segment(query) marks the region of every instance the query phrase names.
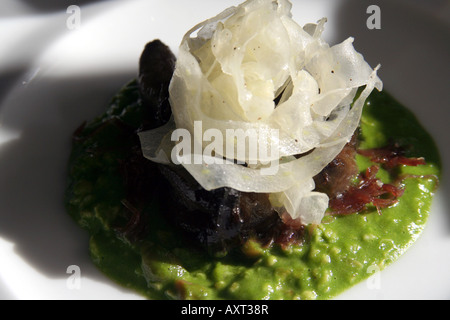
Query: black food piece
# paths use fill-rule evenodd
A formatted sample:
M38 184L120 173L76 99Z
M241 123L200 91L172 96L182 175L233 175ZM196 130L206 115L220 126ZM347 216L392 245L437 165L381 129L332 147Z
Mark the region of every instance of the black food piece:
M242 245L246 240L256 239L266 244L273 242L284 229L279 227L283 224L279 215L272 207L267 194L245 193L228 187L207 191L181 166L166 166L160 165L160 171L168 183L167 188L168 194L167 211L170 221L198 243L203 246L212 254L218 256L224 255L233 248Z
M142 101L145 107L145 113L143 119L143 129L149 129L156 123L161 125L167 122L171 115L171 108L168 100L169 96L168 88L174 71L176 59L170 48L159 40L154 40L146 45L141 55L139 63L139 89Z
M358 140L358 131L352 137L351 141L345 145L343 149L319 174L314 177L316 187L316 191L326 193L331 199L346 191L351 184L352 180L358 175L359 171L357 166L356 159Z

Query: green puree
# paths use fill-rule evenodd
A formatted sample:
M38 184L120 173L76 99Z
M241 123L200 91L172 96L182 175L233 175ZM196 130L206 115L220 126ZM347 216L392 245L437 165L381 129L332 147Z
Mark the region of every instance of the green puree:
M222 258L213 258L199 249L188 245L163 218L164 211L155 195L150 195L144 212L147 216L149 232L143 240L131 243L117 231L117 227L123 226L127 221L121 201L125 192L117 163L128 154L129 137L124 136L111 119L118 118L128 125L138 128L142 109L138 99L137 84L133 81L123 88L102 116L88 123L81 131L87 138L74 143L69 166L69 178L66 196L66 204L70 214L80 226L86 229L90 235L89 249L94 263L102 272L122 286L130 288L150 299L329 299L370 276L374 270L380 270L396 260L417 238L423 229L428 217L433 194L437 182L431 175L440 176L440 161L438 152L433 141L413 115L386 93L374 92L366 103L361 124L361 149L385 146L391 138L403 146L410 146L406 156L425 158L428 164L416 167L400 166L397 173L426 176L422 178L410 177L404 180L406 191L395 206L383 210L380 216L373 206L363 213L337 217L326 216L321 225L307 228L305 244L298 246L263 248L251 240L242 247ZM385 170L380 169L377 176L387 184L394 178ZM368 159L358 155L358 165L362 171L372 164Z

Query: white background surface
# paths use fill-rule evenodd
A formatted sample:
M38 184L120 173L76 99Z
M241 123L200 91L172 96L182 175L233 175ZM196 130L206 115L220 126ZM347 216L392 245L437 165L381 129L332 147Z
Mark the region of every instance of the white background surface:
M121 86L136 75L139 56L146 42L158 38L169 45L175 53L184 32L197 23L241 1L172 0L162 1L143 0L111 1L49 1L39 5L30 0L1 0L0 27L0 299L141 299L137 295L114 285L94 268L88 257L87 235L74 224L64 211L63 202L67 160L70 150L70 135L80 123L97 115L105 108L111 97ZM341 295L336 299L450 299L450 216L448 194L449 126L450 22L449 1L392 1L330 0L308 1L293 0L293 14L299 24L315 22L324 16L328 17L324 38L333 45L353 35L355 46L372 66L382 63L380 74L385 89L414 111L439 145L444 164L444 179L434 202L431 216L423 235L398 261L380 273L380 287L372 290L365 281ZM376 3L381 9L381 30L370 30L366 27L367 7ZM67 29L67 6L77 4L81 7L81 28L76 30ZM71 275L65 272L70 265L78 265L81 271L80 289L71 289L67 282Z

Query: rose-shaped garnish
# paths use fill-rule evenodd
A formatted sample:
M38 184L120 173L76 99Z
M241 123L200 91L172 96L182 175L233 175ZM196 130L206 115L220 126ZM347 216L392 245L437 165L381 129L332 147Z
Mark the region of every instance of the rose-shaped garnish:
M290 2L286 0L249 0L236 7L229 8L217 16L199 24L187 32L181 43L175 71L170 87L170 100L173 118L166 126L140 134L144 155L153 161L168 163L171 156L176 155L176 163L180 163L207 190L223 187L230 187L241 191L270 193L273 206L289 213L293 219L300 218L303 224L320 223L328 204L328 196L315 191L313 177L332 161L350 139L358 126L364 102L374 88L382 90L382 82L360 54L355 51L352 38L331 47L320 38L327 19L322 19L316 24L307 24L302 28L292 19ZM244 132L249 141L252 133L258 134L258 148L267 152L251 152L251 145L243 152L237 152L239 139L226 139L230 132ZM187 142L184 135L180 140L180 129L182 134L189 133L194 145L183 150L173 148L173 141ZM198 155L200 149L201 161L192 161L192 154ZM360 93L356 98L357 90L363 87Z

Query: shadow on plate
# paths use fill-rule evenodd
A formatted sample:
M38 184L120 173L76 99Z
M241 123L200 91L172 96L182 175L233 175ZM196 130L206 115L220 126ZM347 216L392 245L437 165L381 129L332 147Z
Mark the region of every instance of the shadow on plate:
M16 67L11 70L8 70L0 75L0 107L4 98L8 93L11 89L14 83L16 83L22 78L24 73L25 73L26 69L25 67Z
M450 135L446 134L450 115L450 92L448 88L448 73L450 69L450 29L439 20L423 12L403 1L397 1L379 0L375 1L359 0L344 0L338 10L335 17L337 28L336 33L338 42L342 41L351 36L355 38L354 45L357 51L361 52L372 67L381 64L379 74L384 84L384 89L412 111L435 140L440 150L443 170L443 174L439 191L442 195L449 194L450 173L448 167L450 163ZM380 8L380 29L368 29L367 22L372 13L367 13L367 8L374 3ZM443 208L450 208L448 197L442 197L446 202ZM450 215L446 215L447 225L450 233Z
M78 227L65 211L64 204L64 194L66 183L66 172L71 146L71 137L73 132L83 121L92 119L104 111L114 94L125 84L136 75L132 71L120 74L111 74L80 78L61 78L37 77L26 86L18 86L6 99L0 114L2 118L2 129L20 134L18 138L6 142L0 145L0 237L5 240L14 244L14 251L30 266L46 277L56 279L67 279L69 275L66 272L69 265L76 265L80 267L82 276L101 281L105 279L90 261L88 250L88 234Z

